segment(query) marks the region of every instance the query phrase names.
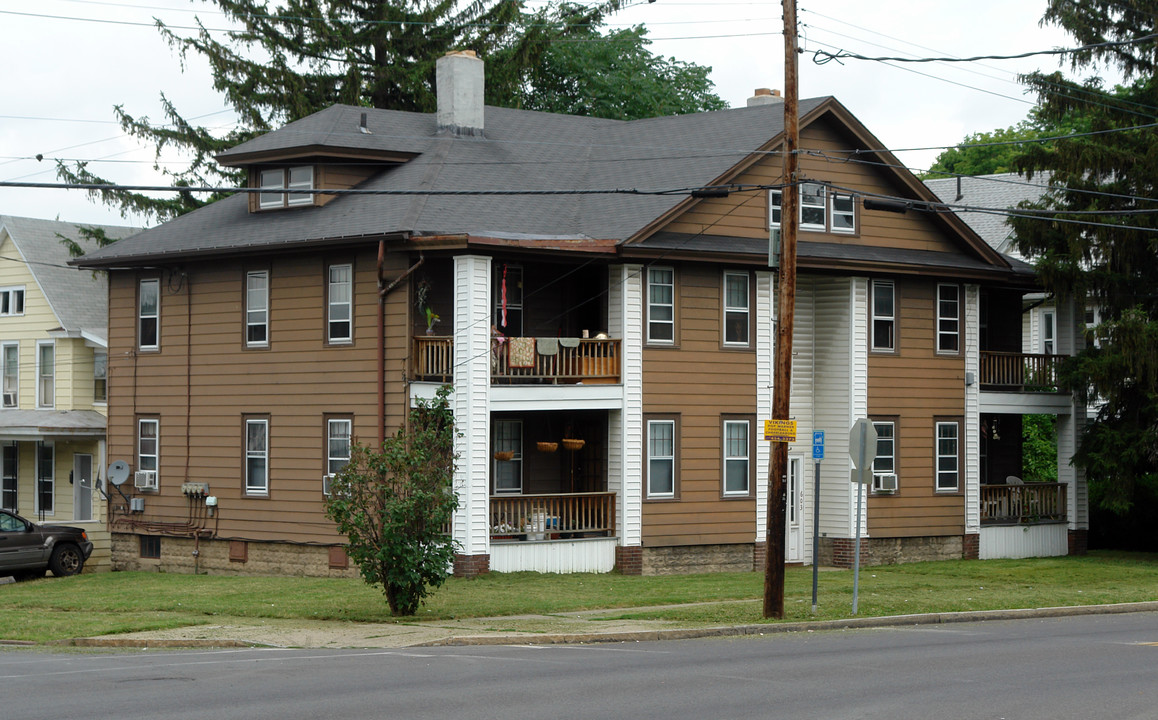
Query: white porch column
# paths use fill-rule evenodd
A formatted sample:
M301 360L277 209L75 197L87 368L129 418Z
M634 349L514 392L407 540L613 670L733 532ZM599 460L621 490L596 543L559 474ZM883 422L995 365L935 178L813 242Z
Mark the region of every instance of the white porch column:
M455 447L458 457L454 483L461 504L454 517L454 536L460 546L459 553L468 556L486 556L489 552L489 426L491 258L479 256L456 256L454 260L454 383L453 406L457 433Z
M1084 471L1070 463L1076 452L1087 420L1087 408L1071 396L1071 413L1067 416L1059 414L1056 421L1058 462L1058 481L1067 484L1067 512L1068 526L1071 536L1077 532L1083 534L1089 529L1088 488ZM1057 341L1057 353L1072 356L1085 349L1084 322L1084 308L1078 307L1072 299L1058 301L1056 309ZM1080 540L1079 552L1085 549L1085 539Z
M965 311L964 344L965 376L964 389L965 399L964 434L964 450L965 531L967 535L980 533L980 386L979 378L980 336L980 293L978 285L965 285Z
M609 489L617 492L617 533L620 547L640 547L642 542L642 504L644 476L642 462L644 447L642 408L643 396L642 381L643 315L643 267L639 265L611 266L609 273L609 334L621 341L621 380L623 387L623 402L621 411L609 413Z

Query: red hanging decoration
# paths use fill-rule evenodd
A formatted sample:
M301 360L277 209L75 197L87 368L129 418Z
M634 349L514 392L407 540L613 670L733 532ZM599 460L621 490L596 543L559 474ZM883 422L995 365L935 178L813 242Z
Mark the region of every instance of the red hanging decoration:
M501 288L501 326L505 329L508 323L507 310L507 265L504 264Z

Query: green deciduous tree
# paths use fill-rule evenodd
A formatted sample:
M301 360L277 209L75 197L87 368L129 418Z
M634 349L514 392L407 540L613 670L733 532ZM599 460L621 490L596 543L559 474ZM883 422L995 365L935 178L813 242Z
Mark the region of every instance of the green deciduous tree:
M447 579L456 547L449 531L458 500L452 483L455 464L453 415L448 403L449 386L442 387L433 401L420 400L409 416L409 423L384 442L380 452L355 442L347 466L333 478L325 506L326 516L336 523L338 531L348 539L347 554L356 563L365 582L382 587L392 614L402 616L415 614L422 600Z
M1032 117L1008 128L967 135L957 147L944 150L921 178L933 179L946 175L980 175L1013 172L1015 160L1022 153L1023 141L1056 135L1055 129L1043 127L1040 122L1035 122Z
M1033 207L1048 211L1046 218L1011 218L1022 252L1036 261L1044 286L1062 300L1074 299L1079 308L1090 302L1098 306L1105 321L1095 330L1098 341L1066 365L1064 379L1088 402L1104 400L1096 421L1089 425L1075 460L1088 470L1093 502L1124 514L1136 503L1139 487L1153 487L1158 479L1158 214L1158 134L1153 127L1137 128L1158 121L1158 45L1151 39L1140 43L1091 49L1071 56L1072 69L1091 69L1102 63L1119 68L1128 82L1107 92L1100 79L1070 80L1061 73L1034 73L1024 79L1039 96L1038 117L1045 122L1062 122L1079 115L1095 135L1058 140L1042 146L1029 146L1015 164L1016 170L1047 174L1054 190ZM1158 0L1123 3L1116 0L1049 0L1044 21L1065 28L1081 44L1127 41L1155 33Z
M601 0L591 3L555 2L529 13L523 0L201 0L219 11L239 29L223 35L204 26L193 36L180 35L158 21L159 30L184 59L190 52L209 61L215 87L239 117L239 127L221 136L185 117L162 94L163 122L132 115L121 105L114 109L124 131L155 146L158 160L162 151L179 150L191 156L190 165L176 170L157 164L175 186L237 186L245 181L239 173L216 166L214 155L249 138L338 103L427 113L435 110L435 61L449 50L472 49L486 61L486 101L493 105L631 119L720 108L723 102L712 93L707 68L651 56L642 28L614 32L604 38L598 31L607 15L618 10L623 0ZM218 199L183 191L162 197L111 189L94 192L104 203L160 220L172 218ZM108 184L84 165L59 165L58 174L64 181Z

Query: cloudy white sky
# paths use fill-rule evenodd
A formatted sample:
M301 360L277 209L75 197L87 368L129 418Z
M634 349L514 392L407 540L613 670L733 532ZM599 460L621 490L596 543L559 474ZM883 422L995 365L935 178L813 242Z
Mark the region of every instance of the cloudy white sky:
M200 118L206 126L227 128L232 118L199 57L182 60L165 44L151 23L154 16L173 26L192 26L195 14L209 27L225 27L212 5L189 0L0 0L0 67L3 71L0 111L0 181L56 182L53 158L91 160L94 172L128 185L164 182L152 171L152 149L123 135L113 119L113 105L123 105L130 114L161 118L159 99L162 92L189 118ZM1038 68L1056 70L1058 61L1049 55L1015 61L906 65L851 60L818 65L811 60L813 50L844 50L870 56L968 56L1018 53L1073 45L1064 32L1038 26L1045 0L798 0L801 35L800 96L836 96L890 149L950 146L968 134L1009 126L1024 118L1033 100L1016 81L1016 74ZM783 87L783 45L780 1L639 0L638 4L611 18L610 25L646 24L656 53L711 67L717 93L732 106L741 106L756 87ZM124 219L114 210L95 203L80 191L0 188L0 213L71 221L143 224L141 217ZM899 155L910 167L925 168L938 153L936 149Z

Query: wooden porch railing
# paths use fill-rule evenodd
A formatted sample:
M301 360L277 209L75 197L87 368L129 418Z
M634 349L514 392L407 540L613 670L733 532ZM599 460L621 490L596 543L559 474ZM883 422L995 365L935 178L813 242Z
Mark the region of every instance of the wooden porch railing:
M1063 355L1009 353L997 352L981 352L980 357L980 385L999 390L1012 390L1026 392L1058 392L1062 390L1058 380L1058 371L1062 362L1067 358Z
M553 353L545 354L540 347L533 354L533 364L529 367L510 367L510 343L503 339L494 339L491 348L491 382L518 383L616 383L620 381L621 365L621 345L619 339L559 339ZM417 336L413 338L413 374L417 380L448 382L452 380L454 360L453 336Z
M613 538L615 534L615 493L611 492L589 493L523 495L491 495L490 500L490 531L492 536L528 537L538 539L557 539L560 534L601 534Z
M1020 485L982 485L980 498L981 524L1032 524L1050 522L1064 522L1067 518L1066 483L1028 483Z

